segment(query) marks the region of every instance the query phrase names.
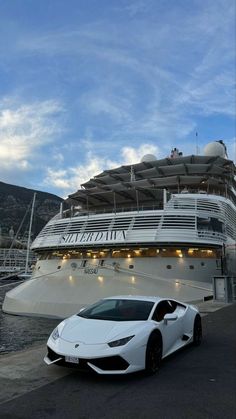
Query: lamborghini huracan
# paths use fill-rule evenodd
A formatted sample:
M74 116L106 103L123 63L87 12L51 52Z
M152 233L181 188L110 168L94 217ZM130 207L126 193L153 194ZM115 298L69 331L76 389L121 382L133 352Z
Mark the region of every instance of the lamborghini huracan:
M75 366L80 369L93 370L100 374L125 374L145 369L148 374L157 373L162 359L183 347L191 343L197 346L201 343L202 335L201 318L197 307L169 298L165 298L141 296L116 296L103 299L90 306L83 309L78 313L61 322L52 332L47 343L47 353L44 360L48 365L53 364Z

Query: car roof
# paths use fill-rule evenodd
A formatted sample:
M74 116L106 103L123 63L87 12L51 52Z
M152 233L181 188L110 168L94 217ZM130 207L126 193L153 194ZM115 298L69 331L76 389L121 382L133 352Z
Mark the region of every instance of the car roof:
M105 299L123 299L138 301L150 301L155 303L160 301L164 299L158 296L149 296L131 295L119 295L117 296L106 297Z

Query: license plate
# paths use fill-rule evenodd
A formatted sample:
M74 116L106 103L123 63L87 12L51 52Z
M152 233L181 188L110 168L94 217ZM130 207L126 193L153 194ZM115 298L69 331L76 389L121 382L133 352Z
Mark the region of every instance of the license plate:
M71 363L79 364L79 358L77 357L69 356L65 356L65 361Z

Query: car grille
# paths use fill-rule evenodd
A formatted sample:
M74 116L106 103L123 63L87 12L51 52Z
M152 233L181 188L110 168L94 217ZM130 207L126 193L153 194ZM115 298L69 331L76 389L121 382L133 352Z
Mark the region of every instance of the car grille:
M79 363L78 365L66 362L64 356L58 354L51 349L52 348L47 347L48 351L48 358L52 361L54 361L60 357L60 361L57 362L58 365L64 365L77 368L77 369L86 370L91 370L91 369L87 363L93 364L95 366L100 369L105 371L120 370L125 370L129 367L129 363L119 356L105 357L104 358L88 359L81 358L79 359Z
M56 359L61 358L58 362L55 363L58 365L64 366L68 366L71 368L76 368L82 370L90 370L91 372L91 368L87 365L88 360L80 358L80 361L78 365L76 364L70 363L65 361L65 356L58 354L51 349L52 348L47 347L48 351L48 357L51 361L55 361Z
M106 371L117 370L125 370L128 368L129 364L129 363L119 356L115 356L111 357L97 358L89 361L89 362L102 370Z

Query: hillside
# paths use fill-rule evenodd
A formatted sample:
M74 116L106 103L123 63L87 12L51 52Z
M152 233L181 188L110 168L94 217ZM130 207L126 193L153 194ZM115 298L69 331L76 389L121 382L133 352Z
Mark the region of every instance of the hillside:
M39 233L42 228L60 209L60 203L64 201L63 199L55 195L49 193L38 191L0 182L0 228L2 235L8 235L12 226L15 234L16 233L25 215L26 215L25 220L19 234L20 237L26 237L29 226L30 215L32 199L35 191L37 193L36 198L34 215L32 229L32 236L33 238ZM26 214L28 208L28 213Z

